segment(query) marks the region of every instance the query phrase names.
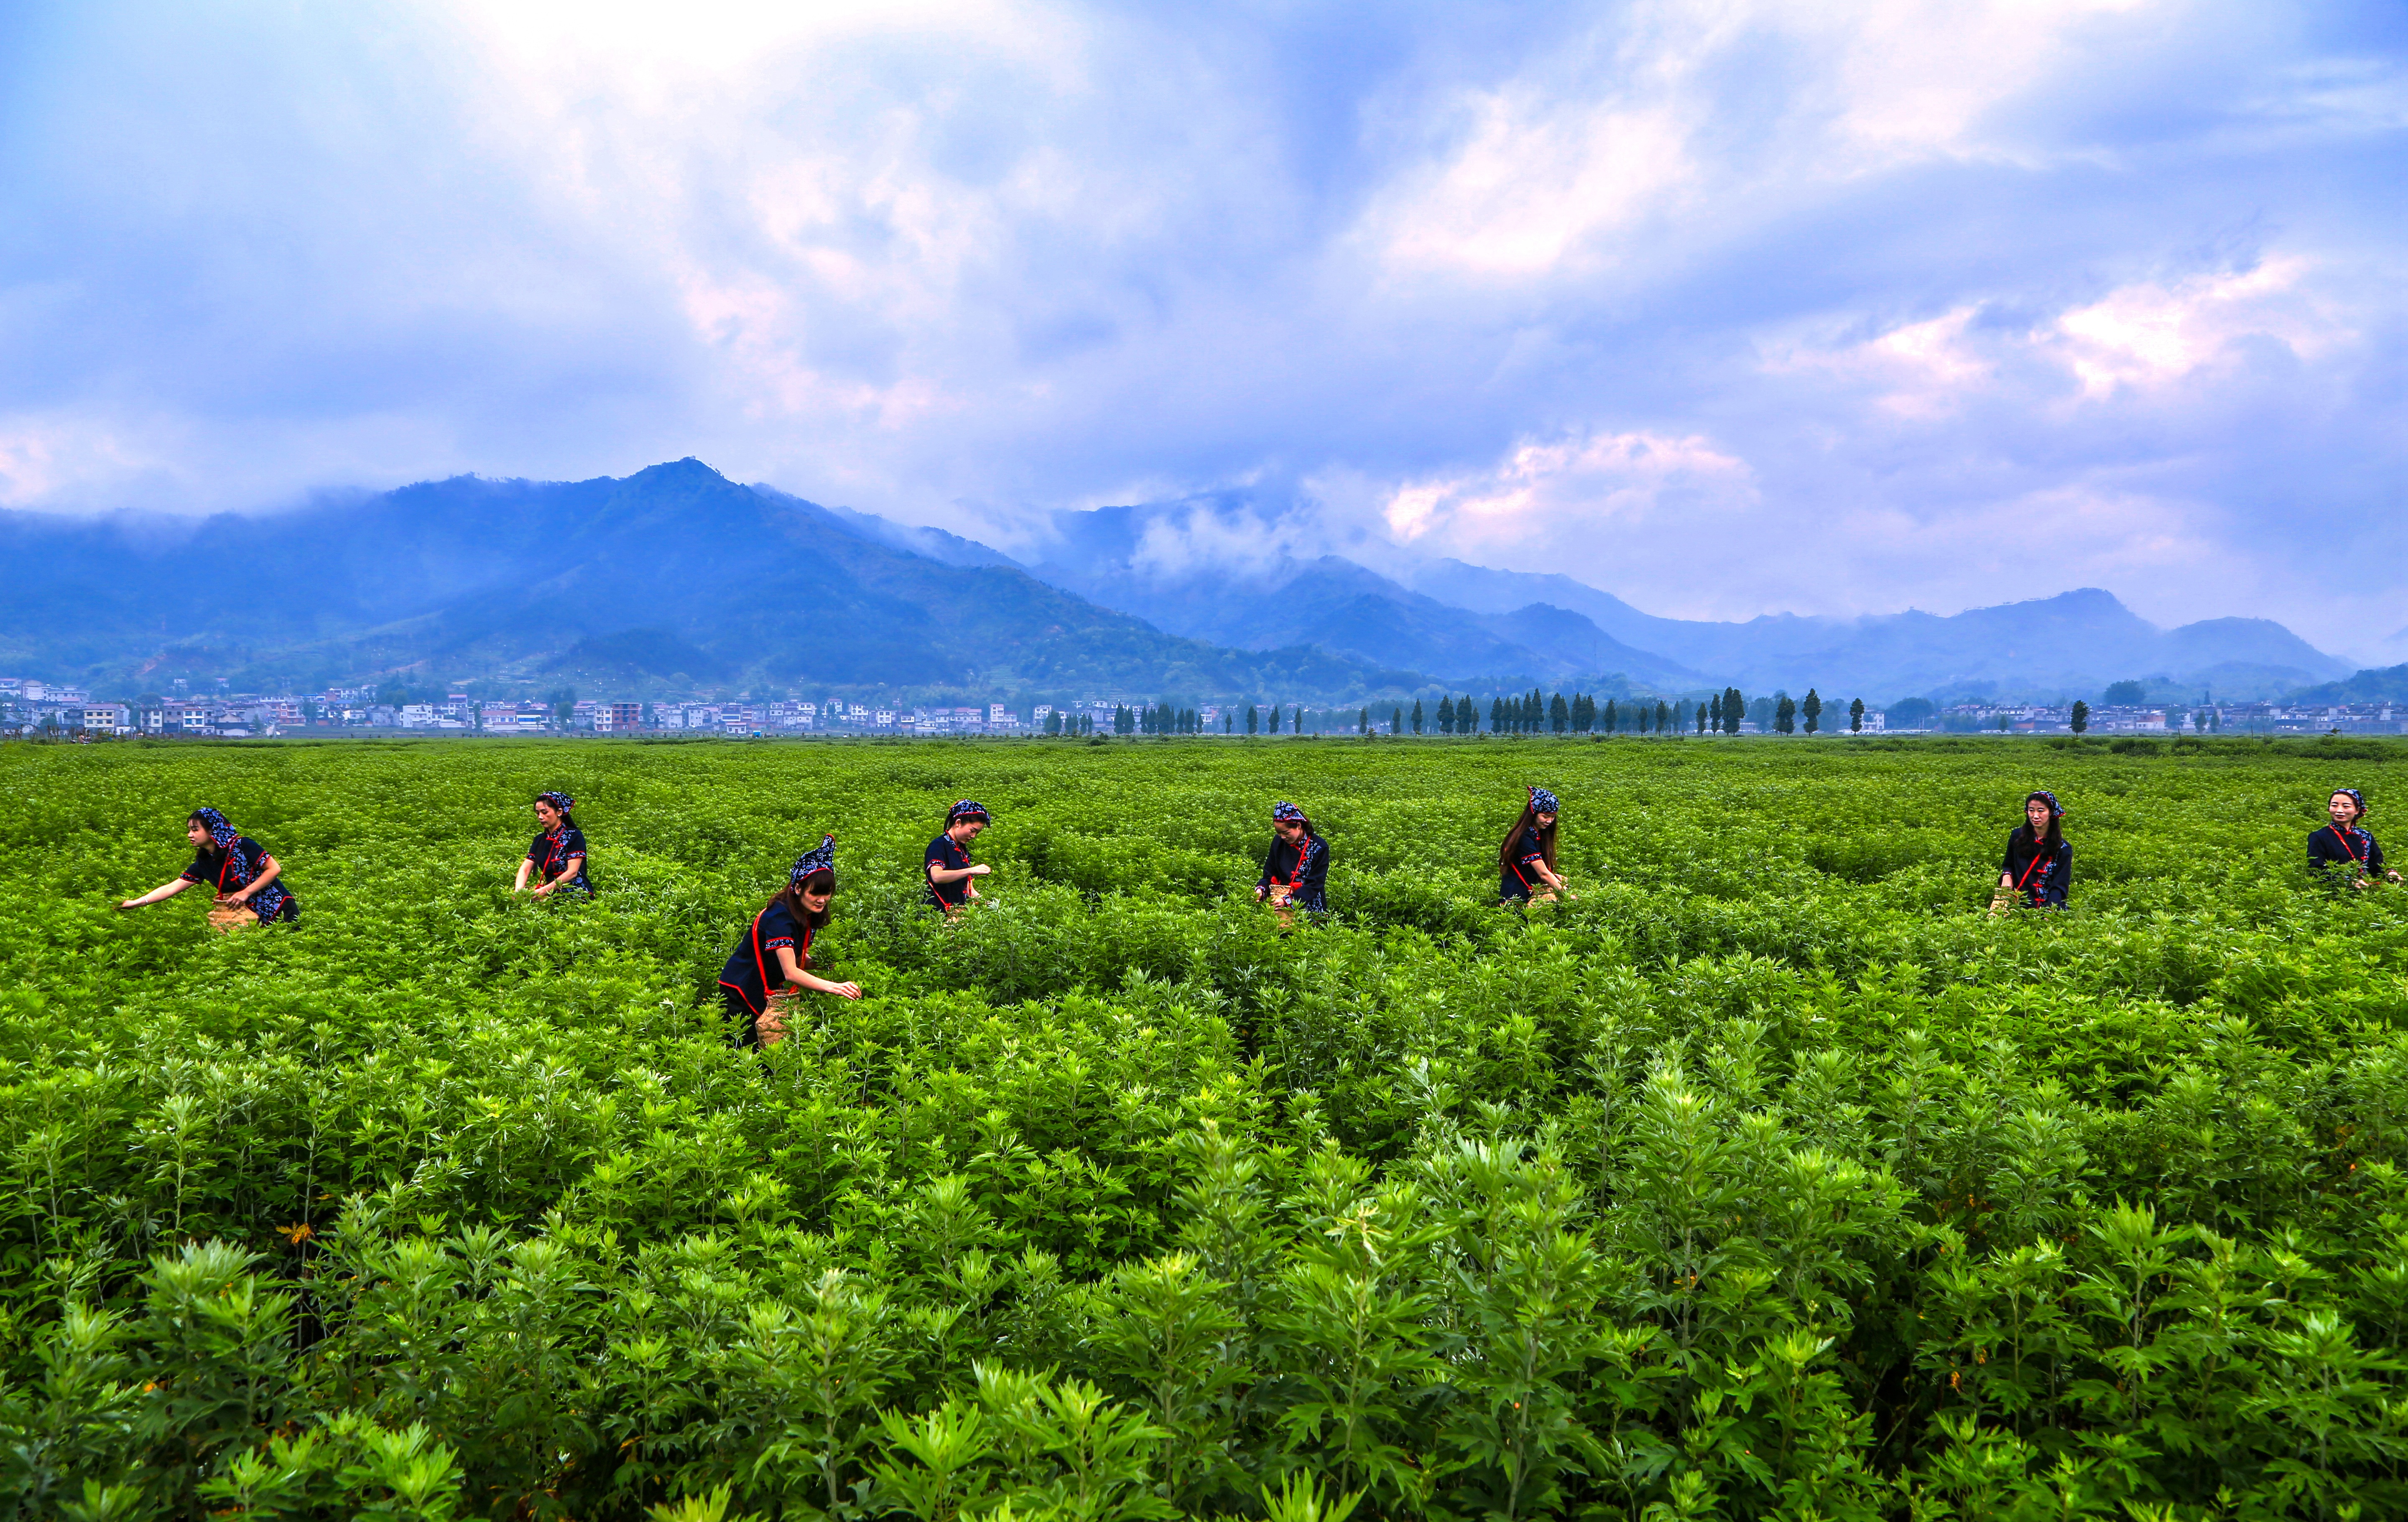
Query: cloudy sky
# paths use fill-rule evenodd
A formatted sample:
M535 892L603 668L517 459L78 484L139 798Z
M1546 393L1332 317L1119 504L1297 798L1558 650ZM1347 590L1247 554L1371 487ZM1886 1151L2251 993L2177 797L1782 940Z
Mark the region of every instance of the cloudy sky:
M1652 610L1692 617L1962 608L2100 584L2159 622L2263 613L2343 653L2408 659L2408 7L2129 0L1740 0L1622 5L911 4L108 5L0 6L0 505L56 510L251 509L446 474L584 478L686 455L809 496L1020 544L1044 511L1240 487L1305 508L1303 534L1375 558L1406 550L1577 575Z

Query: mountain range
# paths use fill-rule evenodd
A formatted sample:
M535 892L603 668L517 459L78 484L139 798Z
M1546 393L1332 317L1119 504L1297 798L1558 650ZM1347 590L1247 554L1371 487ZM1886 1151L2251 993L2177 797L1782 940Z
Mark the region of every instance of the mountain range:
M1944 617L1914 611L1853 619L1772 615L1735 624L1659 618L1568 577L1496 570L1441 558L1391 560L1385 573L1338 554L1278 547L1301 538L1238 495L1054 514L1016 556L965 538L736 483L691 458L615 479L548 483L462 477L271 515L76 519L0 511L0 553L14 570L0 596L0 667L87 680L101 693L156 690L178 675L259 688L384 678L642 694L782 690L847 696L1255 697L1324 703L1545 684L1621 693L1788 687L1869 697L2095 695L2107 682L2142 676L2242 698L2348 678L2352 669L2268 620L2217 619L2161 631L2095 588Z
M1810 685L1886 700L1900 696L2094 696L2111 681L2154 676L2187 689L2251 698L2345 676L2353 669L2270 620L2224 618L2160 630L2098 588L1945 616L1914 611L1845 619L1778 614L1733 624L1657 617L1567 576L1503 571L1440 557L1407 562L1392 579L1339 556L1242 551L1287 538L1279 512L1225 495L1167 504L1054 514L1050 537L1027 561L1038 576L1175 633L1248 648L1301 643L1464 683L1513 673L1559 682L1622 674L1636 690L1672 691L1733 683L1752 692Z

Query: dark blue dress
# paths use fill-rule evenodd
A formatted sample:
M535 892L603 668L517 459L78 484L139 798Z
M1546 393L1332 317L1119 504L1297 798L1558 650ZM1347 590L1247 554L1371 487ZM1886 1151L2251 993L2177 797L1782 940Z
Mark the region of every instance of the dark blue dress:
M1256 886L1267 889L1275 883L1291 886L1293 906L1315 912L1326 912L1325 887L1330 854L1326 841L1316 836L1308 836L1299 847L1276 835Z
M269 854L255 840L242 835L227 849L211 846L199 851L191 866L180 874L181 880L211 885L221 897L251 884L265 869ZM263 923L297 920L297 900L283 887L280 876L251 897L247 905Z
M1516 837L1506 855L1505 864L1500 872L1500 898L1504 900L1528 900L1535 892L1552 891L1541 870L1545 865L1545 858L1535 831L1525 827Z
M970 854L947 833L941 833L926 847L924 868L960 871L971 866ZM959 878L948 883L938 883L932 875L926 875L927 902L937 907L949 909L960 907L967 902L970 879Z
M2384 853L2370 833L2361 828L2327 826L2312 834L2308 841L2309 865L2319 871L2330 872L2338 869L2345 875L2380 874L2386 869Z
M754 1044L757 1040L756 1019L765 1012L770 992L786 985L776 952L782 947L794 948L798 968L808 966L812 927L797 923L783 898L773 901L756 915L725 963L718 980L729 1016L742 1023L742 1044Z
M2061 840L2054 851L2046 849L2044 838L2036 842L2028 824L2013 830L2000 870L2032 908L2062 908L2068 900L2071 872L2071 844Z
M566 885L591 895L594 890L586 867L587 848L581 831L573 826L565 826L557 831L541 833L535 837L525 859L534 864L539 882L549 883L558 879L573 859L579 863L576 872L569 877Z

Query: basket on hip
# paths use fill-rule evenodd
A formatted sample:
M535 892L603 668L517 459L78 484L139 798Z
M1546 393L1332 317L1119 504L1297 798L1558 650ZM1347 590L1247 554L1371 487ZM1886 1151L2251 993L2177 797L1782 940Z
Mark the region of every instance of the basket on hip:
M213 930L223 933L260 923L258 914L246 904L237 902L229 897L221 897L215 900L208 914L208 924Z

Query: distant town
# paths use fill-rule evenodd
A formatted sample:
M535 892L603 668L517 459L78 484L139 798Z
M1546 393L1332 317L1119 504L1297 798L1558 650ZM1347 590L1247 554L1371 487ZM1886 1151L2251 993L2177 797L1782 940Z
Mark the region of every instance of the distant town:
M841 699L694 702L571 699L477 699L456 691L438 701L379 702L374 689L334 687L309 695L181 692L142 702L96 701L81 687L33 678L0 677L0 736L77 738L128 736L246 738L336 731L401 731L475 734L592 734L994 736L1171 733L1197 734L1469 733L1495 728L1497 715L1464 700L1459 723L1451 700L1441 712L1389 702L1349 709L1305 710L1270 703L1206 705L1184 710L1106 697L1064 704L886 707ZM1834 702L1810 725L1781 693L1747 701L1737 733L2069 735L2079 730L2096 735L2408 733L2408 704L2244 703L2053 705L1960 703L1942 707L1919 697L1852 717ZM1690 732L1707 727L1702 704L1650 698L1616 706L1575 705L1528 725L1543 732L1613 733Z

